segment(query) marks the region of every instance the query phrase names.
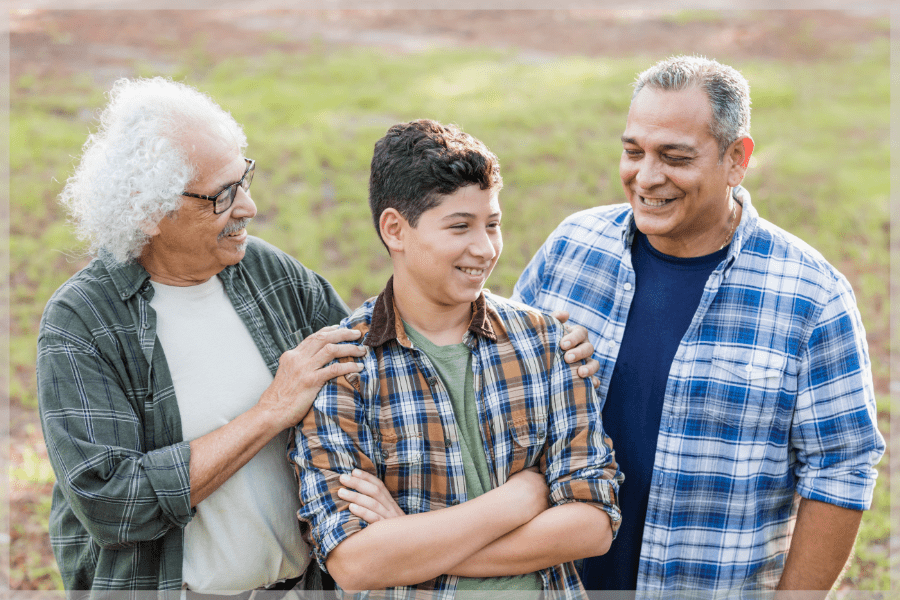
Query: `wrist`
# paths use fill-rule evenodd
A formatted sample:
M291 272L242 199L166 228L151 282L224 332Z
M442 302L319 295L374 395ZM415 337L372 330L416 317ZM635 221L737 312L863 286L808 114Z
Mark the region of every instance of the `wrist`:
M285 419L285 412L278 410L278 402L267 402L267 396L272 393L267 390L261 397L259 402L252 407L241 416L252 422L254 430L259 431L261 435L266 435L272 437L296 424L294 423L287 423Z

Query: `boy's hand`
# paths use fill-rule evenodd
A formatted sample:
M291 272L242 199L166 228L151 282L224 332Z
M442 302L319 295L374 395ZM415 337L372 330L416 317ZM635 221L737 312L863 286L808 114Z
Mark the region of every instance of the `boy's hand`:
M583 359L587 363L579 366L577 372L582 379L591 378L591 383L596 389L600 384L599 379L592 377L599 369L600 363L593 358L594 347L589 341L587 329L582 326L569 324L565 328L567 332L563 337L560 343L563 350L567 351L564 358L567 363L573 364ZM567 323L570 314L566 311L553 311L551 315L562 323Z
M345 487L339 488L338 496L344 500L350 502L349 510L353 514L371 524L383 520L405 515L393 498L380 479L360 469L354 469L351 474L344 474L340 475L340 481Z

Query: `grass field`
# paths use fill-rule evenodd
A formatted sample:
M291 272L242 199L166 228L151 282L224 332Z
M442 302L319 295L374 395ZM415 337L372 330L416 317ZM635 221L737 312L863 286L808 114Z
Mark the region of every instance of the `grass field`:
M392 123L423 117L456 123L485 142L500 157L505 185L502 195L505 251L488 285L495 293L508 294L525 265L550 231L568 214L587 207L623 201L617 167L633 75L647 66L646 60L565 58L534 63L511 51L443 50L396 56L371 49L316 50L305 55L271 53L261 58L231 60L214 65L200 49L187 49L180 78L209 93L244 126L257 167L252 193L260 211L250 231L283 249L328 278L352 307L381 290L390 268L372 226L365 199L372 145ZM889 47L879 41L822 64L753 60L731 62L751 81L755 151L745 183L761 215L806 240L851 279L867 329L884 435L889 433L888 361L889 327ZM11 82L11 404L23 413L37 413L34 368L37 325L46 299L87 260L56 202L105 97L90 79L43 80L27 75ZM38 491L12 526L12 584L52 590L61 584L54 565L35 557L35 531L46 530L52 474L43 449L27 446L15 455L11 477L13 489ZM889 493L885 475L877 487L875 510L866 513L855 560L845 579L845 588L874 591L888 588Z

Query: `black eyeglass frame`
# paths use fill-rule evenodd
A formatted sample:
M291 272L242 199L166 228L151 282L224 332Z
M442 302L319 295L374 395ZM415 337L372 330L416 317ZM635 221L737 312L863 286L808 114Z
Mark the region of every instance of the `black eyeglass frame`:
M182 195L211 201L213 202L213 213L217 215L222 214L231 208L237 193L237 187L241 186L245 192L248 191L255 171L255 160L247 158L244 159L248 164L247 169L240 180L227 186L215 195L211 196L198 194L187 192L182 192ZM230 192L230 200L227 205L219 211L217 209L219 196L226 192ZM246 185L243 184L246 179L247 181ZM249 181L247 179L249 174Z

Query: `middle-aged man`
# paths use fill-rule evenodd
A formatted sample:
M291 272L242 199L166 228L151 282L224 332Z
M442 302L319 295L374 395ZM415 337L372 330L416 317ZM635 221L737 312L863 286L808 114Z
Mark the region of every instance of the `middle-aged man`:
M256 163L242 154L247 139L236 121L205 95L186 85L158 78L116 82L101 118L100 130L89 138L77 170L60 196L97 257L53 294L40 324L37 365L39 406L48 454L56 475L50 521L50 536L66 590L180 590L220 593L319 587L318 573L299 532L297 484L286 457L288 428L302 419L325 380L359 370L356 363L328 365L334 358L363 356L364 350L341 342L356 339L358 332L333 328L349 311L328 282L279 250L247 234L246 225L257 213L249 191ZM582 344L566 353L571 362L591 355L590 344ZM586 336L581 328L568 341L576 345Z
M741 185L751 152L749 85L735 69L701 57L672 57L639 74L622 136L621 179L628 204L592 208L567 218L539 250L517 284L514 297L543 310L566 308L574 322L588 327L598 361L604 426L616 442L617 458L629 481L619 493L623 519L616 542L607 555L585 561L583 577L587 589L778 589L827 590L832 586L850 554L863 510L869 508L884 442L878 431L869 357L860 316L848 281L809 245L761 218Z

